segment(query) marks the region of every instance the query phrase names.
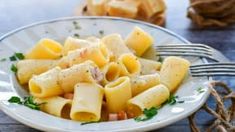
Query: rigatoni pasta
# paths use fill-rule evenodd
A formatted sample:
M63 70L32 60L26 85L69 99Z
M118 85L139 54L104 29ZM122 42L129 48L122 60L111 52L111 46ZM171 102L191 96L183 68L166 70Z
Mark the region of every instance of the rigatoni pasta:
M55 97L43 98L36 98L35 101L40 104L42 104L41 106L41 110L52 115L63 118L68 119L70 119L70 114L72 102L72 100L67 99L57 96L53 96Z
M126 102L130 99L132 95L131 94L131 86L129 77L121 77L119 78L113 82L110 83L105 86L105 96L107 103L107 108L110 113L113 113L127 109L126 108Z
M56 66L58 61L56 60L47 60L39 59L41 60L33 59L28 59L24 60L20 60L16 65L17 69L18 69L17 76L18 79L20 84L27 84L29 80L34 76L32 75L37 75L47 71L52 68Z
M140 73L141 67L140 63L137 57L132 54L128 53L129 54L122 54L118 59L118 64L120 65L121 73L119 73L123 76L131 76L138 75Z
M141 93L150 88L159 84L160 84L160 77L158 73L154 73L156 74L143 75L135 77L134 76L131 80L132 96L135 96Z
M120 75L121 70L120 67L117 62L111 62L109 63L103 67L101 69L102 73L103 71L104 77L102 81L102 84L105 85L110 82L113 81L119 77Z
M51 39L50 39L44 38L46 39L41 39L32 49L25 54L25 58L28 59L57 59L61 57L62 53L62 48L63 48L61 44Z
M103 89L104 88L99 85L94 83L79 83L75 86L74 97L72 104L72 107L70 115L71 119L81 121L97 121L100 119L101 115L101 111L102 101L104 93Z
M151 74L155 73L159 71L161 67L161 63L156 61L142 58L138 58L139 61L141 65L141 70L140 74L144 75Z
M138 95L129 100L128 101L127 106L128 112L134 114L136 116L140 115L144 109L148 109L152 107L158 107L167 100L170 94L170 93L167 87L163 85L158 85L153 87L152 87Z

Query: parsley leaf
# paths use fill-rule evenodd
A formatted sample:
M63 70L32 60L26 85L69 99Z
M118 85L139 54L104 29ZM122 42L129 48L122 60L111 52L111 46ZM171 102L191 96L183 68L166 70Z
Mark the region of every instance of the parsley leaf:
M16 61L17 59L14 54L13 56L9 57L10 61Z
M104 35L104 31L102 30L100 30L99 33L100 35Z
M81 36L79 34L75 33L74 36L75 38L79 38Z
M198 93L202 93L206 91L201 87L200 86L197 90Z
M13 96L8 100L8 102L13 103L21 104L32 109L36 110L40 110L40 105L42 105L35 102L34 101L34 97L33 96L25 97L23 101L21 101L21 99L19 97ZM44 104L43 102L42 104Z
M95 123L99 123L101 121L92 121L88 122L84 122L80 124L82 125L85 125Z
M2 62L6 61L6 58L3 58L1 59L0 60Z
M21 99L20 98L16 96L12 96L8 101L8 102L13 103L22 104Z
M15 53L15 57L19 59L20 60L22 60L26 57L22 54L24 53Z
M161 57L160 56L158 61L162 63L162 62L165 60Z
M167 101L167 104L172 105L176 104L177 100L176 102L176 98L178 98L178 96L170 95L170 96Z
M15 73L16 73L18 69L17 68L13 63L11 66L11 71Z
M24 53L21 53L17 52L19 53L14 53L14 55L10 57L9 56L10 61L16 61L18 59L19 60L23 60L25 58L23 54Z
M153 107L149 109L144 109L143 113L144 114L135 118L133 119L138 122L143 121L145 121L153 118L158 112L157 110L159 110L155 107Z

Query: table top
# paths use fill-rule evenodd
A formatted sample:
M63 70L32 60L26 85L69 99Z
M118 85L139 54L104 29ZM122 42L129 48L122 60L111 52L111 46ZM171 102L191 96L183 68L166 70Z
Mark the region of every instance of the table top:
M79 6L79 0L31 0L33 1L25 0L0 0L0 36L16 28L39 21L44 20L51 19L68 16L74 16L76 8ZM167 17L166 28L182 36L188 40L195 43L200 43L207 44L215 48L220 50L225 56L232 60L235 60L235 26L231 26L226 28L220 29L200 29L194 26L188 18L186 18L186 12L189 0L181 0L179 3L174 0L166 0L167 6ZM0 111L0 132L7 132L9 131L14 132L22 131L26 132L37 131L37 130L28 127L12 119ZM161 132L176 131L182 131L186 132L190 130L187 119L184 119L167 127L157 130ZM212 117L200 111L197 116L196 120L200 128L206 128L212 121ZM233 78L222 78L228 83L230 87L234 87ZM209 104L213 106L213 103L209 97Z

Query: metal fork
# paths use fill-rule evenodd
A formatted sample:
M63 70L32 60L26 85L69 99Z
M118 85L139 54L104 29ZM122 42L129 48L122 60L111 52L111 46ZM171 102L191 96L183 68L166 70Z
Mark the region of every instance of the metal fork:
M191 75L196 77L197 76L235 76L235 63L231 63L233 62L229 63L214 63L202 64L190 66L190 69Z
M202 44L166 44L164 45L158 45L156 46L156 50L158 54L156 55L163 56L189 56L204 57L212 60L218 62L229 62L229 61L222 53L215 49L209 46Z

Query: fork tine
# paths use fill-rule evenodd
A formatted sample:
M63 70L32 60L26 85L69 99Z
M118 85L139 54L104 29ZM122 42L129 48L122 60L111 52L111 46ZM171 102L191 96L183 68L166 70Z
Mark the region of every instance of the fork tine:
M208 51L195 50L191 50L177 49L159 49L158 48L157 53L161 54L169 52L170 53L176 53L174 54L182 53L186 53L184 54L189 53L204 54L212 56L212 53Z
M205 64L190 66L190 71L192 76L220 76L224 75L229 76L235 76L235 63L213 63L209 64Z
M163 45L158 45L155 47L203 47L201 48L211 49L209 46L202 44L167 44Z
M207 76L235 76L235 73L223 72L219 72L221 73L202 73L190 74L194 77L198 77Z
M164 50L162 49L166 50L170 49L169 50L173 49L182 50L197 50L201 51L212 52L212 49L210 49L199 47L170 47L172 46L166 47L157 47L156 45L156 49L157 51L160 50Z

